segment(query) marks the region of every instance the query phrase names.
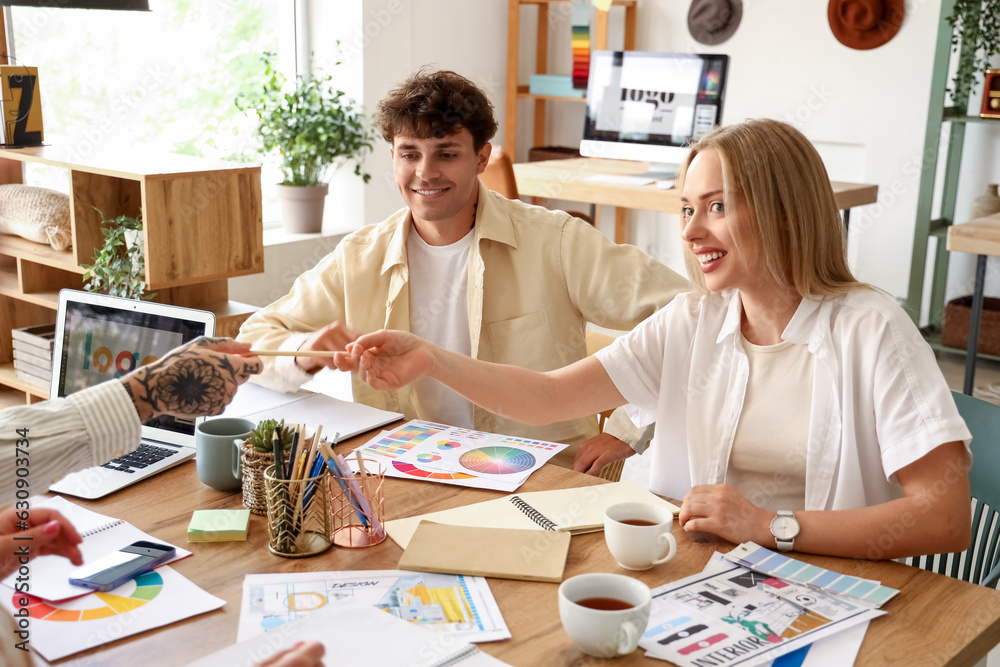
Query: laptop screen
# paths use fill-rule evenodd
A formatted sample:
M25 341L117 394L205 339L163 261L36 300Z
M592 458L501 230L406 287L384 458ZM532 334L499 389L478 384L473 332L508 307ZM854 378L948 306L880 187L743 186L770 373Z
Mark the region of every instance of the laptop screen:
M53 351L57 374L54 378L55 395L62 397L111 379L116 379L163 356L175 348L202 335L210 335L215 327L205 322L205 312L103 297L86 301L104 301L113 305L66 299L60 313L62 318L57 327L57 349ZM144 423L146 427L193 436L195 421L163 416ZM174 311L177 316L145 311ZM117 301L126 302L119 307Z

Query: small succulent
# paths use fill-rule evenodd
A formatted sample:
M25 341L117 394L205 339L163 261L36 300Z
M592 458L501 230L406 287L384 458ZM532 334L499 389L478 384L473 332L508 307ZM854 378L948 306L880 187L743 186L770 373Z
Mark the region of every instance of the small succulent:
M252 432L249 439L252 445L257 451L264 452L273 451L273 446L274 432L276 427L281 428L281 435L283 450L290 450L293 438L293 428L284 429L284 420L279 421L272 419L268 419L260 422Z

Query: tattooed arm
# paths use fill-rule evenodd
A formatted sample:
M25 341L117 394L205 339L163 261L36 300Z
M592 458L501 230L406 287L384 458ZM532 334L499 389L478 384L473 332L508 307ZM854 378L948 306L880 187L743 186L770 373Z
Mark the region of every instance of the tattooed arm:
M141 422L165 414L186 418L220 414L232 399L238 387L252 375L260 372L262 367L259 357L247 355L251 347L249 343L236 342L230 339L201 337L177 349L155 362L143 367L121 379L135 406Z

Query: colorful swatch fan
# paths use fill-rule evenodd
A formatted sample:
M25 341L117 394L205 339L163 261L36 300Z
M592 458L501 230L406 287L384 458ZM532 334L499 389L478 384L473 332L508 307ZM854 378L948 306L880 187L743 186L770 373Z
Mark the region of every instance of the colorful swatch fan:
M572 69L572 82L574 88L587 89L590 63L590 36L591 2L584 0L573 0L572 5L571 23Z

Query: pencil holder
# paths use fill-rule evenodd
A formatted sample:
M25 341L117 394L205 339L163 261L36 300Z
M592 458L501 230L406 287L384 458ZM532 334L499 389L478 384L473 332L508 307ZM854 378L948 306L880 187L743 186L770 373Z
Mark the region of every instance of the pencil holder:
M329 486L332 499L333 542L340 547L357 548L377 545L386 539L386 534L383 526L384 516L384 468L380 463L369 459L364 459L366 474L356 474L341 476L331 473Z
M290 481L275 478L275 469L273 464L264 471L264 476L269 548L272 553L284 557L304 557L318 554L331 547L331 502L328 474L324 471L317 476Z

